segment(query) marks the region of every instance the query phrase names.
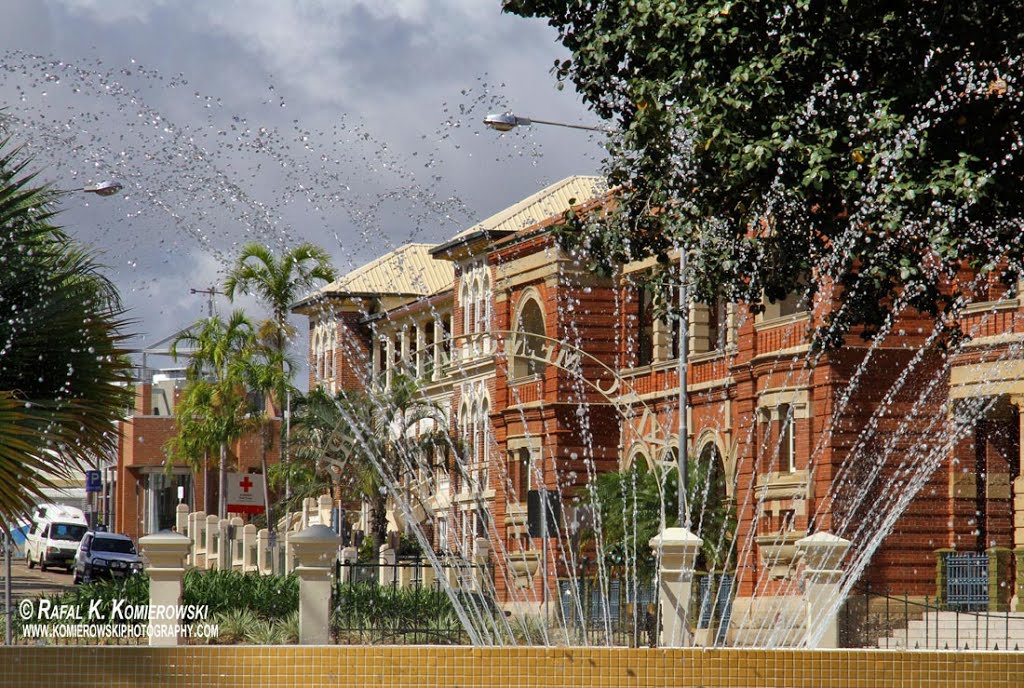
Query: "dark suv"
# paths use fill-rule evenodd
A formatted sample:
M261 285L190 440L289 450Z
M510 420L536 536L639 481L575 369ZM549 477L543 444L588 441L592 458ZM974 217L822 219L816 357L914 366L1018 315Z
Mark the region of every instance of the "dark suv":
M143 571L143 564L132 540L126 535L102 532L89 532L83 537L75 556L74 580L76 584L102 578L126 577Z

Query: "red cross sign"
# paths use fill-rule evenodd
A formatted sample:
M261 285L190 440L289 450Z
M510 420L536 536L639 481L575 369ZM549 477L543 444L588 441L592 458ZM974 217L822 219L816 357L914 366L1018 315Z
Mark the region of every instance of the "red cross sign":
M247 474L236 473L228 475L227 488L227 511L233 513L246 513L250 514L261 513L265 511L263 487L264 476L259 474Z

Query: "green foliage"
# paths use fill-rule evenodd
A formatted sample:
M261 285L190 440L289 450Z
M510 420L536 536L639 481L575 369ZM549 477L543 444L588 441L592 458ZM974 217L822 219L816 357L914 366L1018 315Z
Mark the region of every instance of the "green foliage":
M184 604L208 605L210 614L222 614L245 608L263 620L274 621L285 619L298 610L298 581L295 575L282 576L262 575L251 572L245 573L233 571L205 571L191 569L186 572L184 583L183 600Z
M648 542L662 530L662 512L667 526L678 523L678 471L673 467L650 468L643 462L637 462L627 470L599 474L595 480L593 490L586 493L582 502L596 509L600 516L601 556L607 566L615 568L635 567L641 577L652 577L657 563ZM689 460L688 465L688 492L691 528L704 540L697 567L704 570L721 570L730 568L732 540L736 524L734 509L724 500L725 488L721 472L708 462ZM597 534L591 532L590 537L596 542Z
M116 452L117 437L112 422L122 417L129 403L130 369L124 358L123 307L113 284L101 273L94 257L52 223L60 193L33 185L34 175L26 172L27 161L18 162L19 149L7 150L7 139L0 142L0 524L8 523L43 498L42 489L52 484L45 474L68 477L74 469Z
M300 470L309 476L311 484L318 485L316 475L331 474L334 485L341 488L345 499L364 499L370 504L372 542L365 547L377 547L386 540L388 484L397 485L414 470L432 468L435 449L450 449L453 445L446 431L448 423L440 407L424 397L417 382L408 376L395 373L388 388L373 388L368 392L341 391L333 398L321 391L314 391L302 402L294 426L293 444L295 461L304 465ZM421 421L432 419L434 430L418 431Z
M467 642L461 623L448 596L443 590L427 587L401 588L360 583L338 585L334 598L332 620L339 643L394 643L403 642L437 644L457 644Z
M964 265L1013 286L1020 277L1024 255L1021 137L1024 36L1019 22L1024 2L850 2L846 0L767 0L763 2L639 0L634 1L504 0L505 11L548 19L572 57L553 66L559 81L572 80L585 102L601 117L615 120L620 132L608 142L610 183L622 186L619 207L607 218L572 222L571 246L597 270L653 255L663 259L679 244L690 252L697 298L708 302L717 295L759 306L762 295L776 301L793 291L839 285L843 302L818 334L818 343L834 346L851 327L865 325L867 335L883 325L901 294L910 306L935 315L957 311L960 285L944 286Z

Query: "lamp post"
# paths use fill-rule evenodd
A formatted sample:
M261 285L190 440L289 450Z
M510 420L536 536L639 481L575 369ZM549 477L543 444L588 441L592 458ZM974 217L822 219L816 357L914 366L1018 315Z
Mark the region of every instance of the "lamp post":
M500 132L506 132L521 126L529 126L533 124L540 124L605 133L614 133L614 129L604 127L564 123L545 120L516 115L510 112L488 114L483 121L485 125Z
M5 619L5 645L11 645L13 641L13 631L12 582L12 537L9 530L4 532L2 541L4 561L4 597ZM123 187L120 183L113 181L105 181L88 185L84 187L65 191L59 193L72 193L79 192L90 193L105 197L113 195L121 191ZM99 457L95 468L99 468Z

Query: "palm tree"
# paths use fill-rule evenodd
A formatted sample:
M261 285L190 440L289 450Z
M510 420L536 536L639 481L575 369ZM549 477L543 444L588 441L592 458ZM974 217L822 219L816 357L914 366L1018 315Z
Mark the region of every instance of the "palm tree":
M277 379L268 373L264 350L258 343L253 326L242 311L234 311L226 322L217 317L210 317L177 337L171 347L171 355L177 358L180 345L187 344L192 354L186 372L187 385L176 408L176 436L169 441L167 447L172 459L183 460L194 467L210 451L218 451L219 483L218 512L221 518L226 518L226 477L229 444L258 427L259 421L250 392L260 390L260 379Z
M52 486L45 474L61 476L117 450L114 421L123 418L130 401L130 369L121 344L128 337L122 333L124 311L114 285L102 275L92 256L52 223L57 192L32 185L34 175L26 173L27 162L15 162L19 150L6 151L7 141L0 141L0 524L28 511L42 496L42 488Z
M320 390L310 393L311 403L305 404L296 420L295 444L297 461L305 465L304 472L331 468L349 494L369 504L370 518L369 531L376 545L383 544L387 534L387 510L390 488L411 480L418 469L433 469L432 455L435 449L452 446L452 441L446 430L447 420L439 407L423 397L415 380L397 373L388 388L367 392L339 392L333 399Z
M285 252L278 259L269 248L253 241L244 246L224 282L224 292L231 301L238 292L255 295L271 312L271 318L261 328L261 338L268 341L277 354L280 380L274 388L274 406L283 411L288 399L292 368L288 366L286 353L288 342L294 335L294 330L288 323L290 308L303 293L310 291L323 282L331 282L337 277L330 263L330 256L321 248L309 243L303 243ZM282 426L282 462L288 464L289 452L286 429ZM286 498L290 496L290 483L285 470Z

